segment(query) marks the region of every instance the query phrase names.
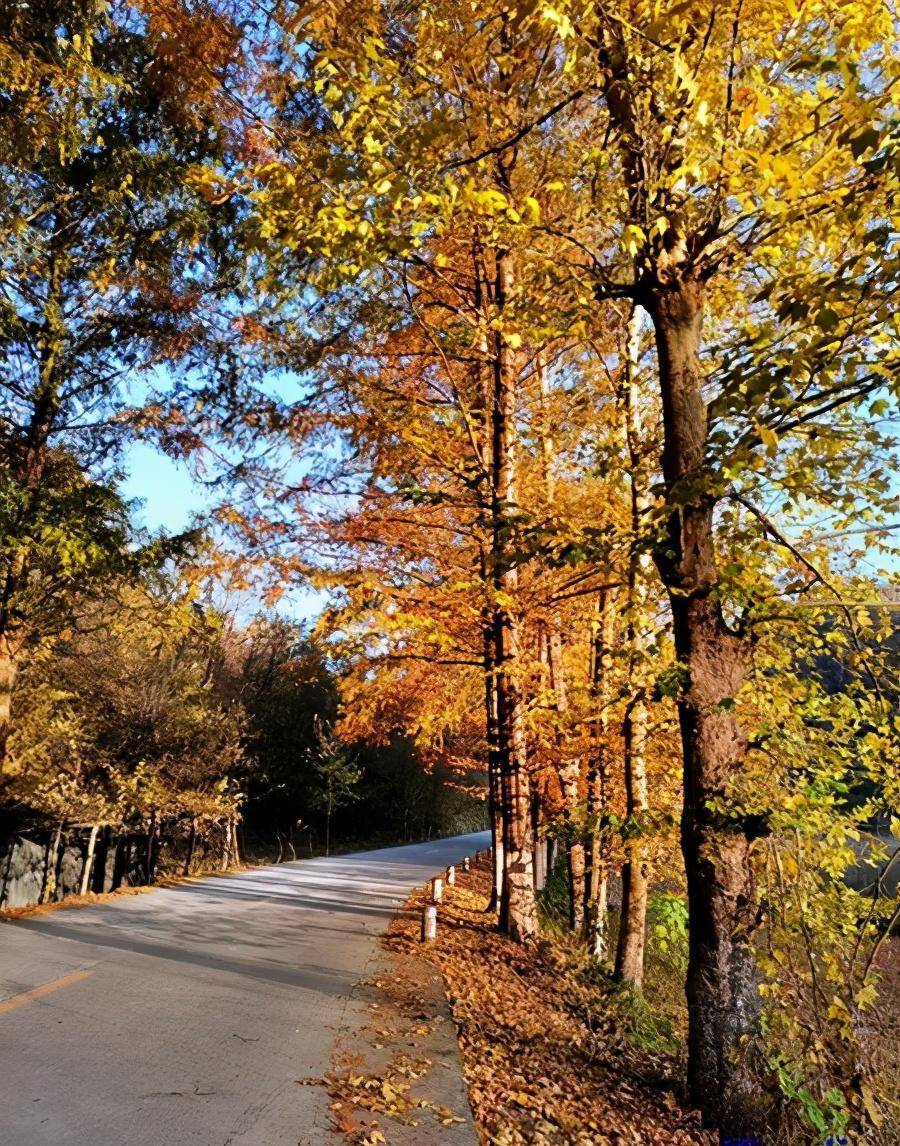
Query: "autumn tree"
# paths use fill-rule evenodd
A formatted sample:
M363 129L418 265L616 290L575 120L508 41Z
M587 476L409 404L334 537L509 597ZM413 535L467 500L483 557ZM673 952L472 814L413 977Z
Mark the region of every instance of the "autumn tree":
M213 212L185 181L190 165L228 149L229 133L210 96L209 81L223 80L236 65L237 34L210 10L176 4L140 5L66 2L6 7L0 19L0 272L0 344L3 362L1 423L3 536L0 542L0 743L8 736L10 695L26 649L57 626L62 597L94 587L121 561L121 506L107 488L126 434L138 379L157 363L181 361L204 327L203 309L222 284L220 255L227 245L210 239L227 231L225 211ZM195 83L198 65L209 73L202 85ZM186 37L193 37L197 52L184 52Z
M728 785L746 764L748 739L733 711L752 659L752 630L732 601L717 551L716 507L731 497L755 514L755 490L766 481L786 506L796 494L797 461L782 463L794 475L785 482L779 461L804 452L806 486L822 481L817 497L848 508L861 487L835 490L847 420L861 429L870 403L886 381L885 363L875 348L886 302L876 256L890 187L890 65L883 50L891 35L887 12L874 22L849 8L823 22L806 16L785 27L781 11L738 7L727 21L721 11L691 9L670 18L658 37L640 27L652 13L577 15L585 70L603 92L621 211L617 225L624 262L597 261L597 295L626 288L654 322L664 434L662 457L665 503L655 560L670 597L678 661L685 673L680 700L685 782L683 838L691 914L691 954L687 986L691 1021L689 1093L711 1121L727 1129L751 1128L757 1118L758 1092L743 1041L759 1011L752 952L758 910L750 852L754 828L729 809ZM702 331L712 325L721 314L719 394L710 392ZM872 473L864 495L877 496L880 480Z
M410 504L440 508L452 545L423 545L421 516L401 544L412 556L403 572L441 590L457 553L478 558L485 726L503 808L505 925L519 939L535 930L527 801L534 744L562 770L568 813L584 789L577 748L564 732L575 708L557 670L564 623L528 586L581 549L599 597L615 563L597 541L623 492L632 504L626 546L629 771L634 815L646 811L640 762L645 684L639 647L649 639L641 602L651 557L666 594L677 662L655 683L678 703L684 802L681 832L689 901L689 1094L708 1122L731 1134L751 1130L765 1111L755 1036L762 1007L756 954L764 914L755 884L762 843L777 817L748 809L738 793L758 762L756 649L786 611L814 586L834 586L802 524L825 520L839 532L864 512L877 524L889 502L888 441L879 423L897 368L890 308L897 257L889 226L896 195L895 66L888 8L767 6L549 5L540 9L472 8L448 2L420 11L380 4L323 4L282 27L267 154L239 180L220 170L202 176L211 201L246 195L256 219L255 249L267 259L266 289L278 304L293 282L293 322L257 320L273 362L324 366L318 387L283 414L303 439L312 417L348 433L357 487L338 486L361 527L356 539ZM653 345L641 367L652 426L629 424L631 438L594 489L597 526L559 544L562 531L547 531L548 484L539 475L538 363L565 362L573 395L589 376L578 364L590 351L612 377L623 372L620 304ZM464 636L470 658L475 616L434 618L419 594L416 622L445 652ZM592 696L609 712L603 681L612 641L593 659ZM538 736L529 721L541 698L563 735ZM632 903L642 903L640 848L629 855ZM778 790L789 791L796 778L779 757Z

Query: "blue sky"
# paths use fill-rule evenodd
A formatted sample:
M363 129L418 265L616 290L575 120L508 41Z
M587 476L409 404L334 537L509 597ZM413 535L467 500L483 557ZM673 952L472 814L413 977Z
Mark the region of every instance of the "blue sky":
M149 444L137 443L130 447L126 456L128 476L121 490L127 499L141 503L135 506L133 511L136 523L152 530L164 529L169 532L177 532L186 528L195 514L203 511L209 502L202 488L192 480L185 467L175 462Z
M191 477L186 466L173 460L149 444L136 442L127 449L125 461L127 477L121 488L125 497L133 503L132 515L136 523L152 531L163 529L171 534L188 528L197 514L202 514L212 503L207 491ZM327 595L299 587L291 590L282 598L276 611L293 619L312 622L325 605ZM237 615L249 618L260 606L254 598L239 602L236 608Z

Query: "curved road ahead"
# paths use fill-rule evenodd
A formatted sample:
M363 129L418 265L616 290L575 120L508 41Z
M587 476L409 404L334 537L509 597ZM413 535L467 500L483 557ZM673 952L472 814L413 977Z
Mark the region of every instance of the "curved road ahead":
M321 1087L297 1085L297 1079L320 1077L328 1070L334 1040L366 1022L367 1006L353 989L378 957L377 937L410 890L443 867L489 844L487 832L405 847L279 865L33 917L0 927L0 1141L5 1146L312 1146L340 1141L329 1130L328 1098Z

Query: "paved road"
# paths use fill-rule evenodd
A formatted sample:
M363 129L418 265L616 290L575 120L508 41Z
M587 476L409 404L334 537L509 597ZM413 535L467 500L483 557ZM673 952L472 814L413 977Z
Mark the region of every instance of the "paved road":
M354 988L377 957L377 937L408 892L442 867L488 845L487 833L418 845L280 865L121 898L82 909L65 909L0 927L0 1145L5 1146L291 1146L337 1142L328 1129L328 1099L321 1087L297 1085L296 1080L325 1074L336 1035L366 1021L366 1006Z

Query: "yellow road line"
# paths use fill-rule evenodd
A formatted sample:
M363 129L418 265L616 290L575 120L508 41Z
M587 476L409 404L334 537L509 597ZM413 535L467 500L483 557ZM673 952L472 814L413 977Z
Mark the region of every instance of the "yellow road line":
M71 973L0 1002L0 1014L8 1012L58 990L74 984L84 979L94 972L87 970L82 970Z

